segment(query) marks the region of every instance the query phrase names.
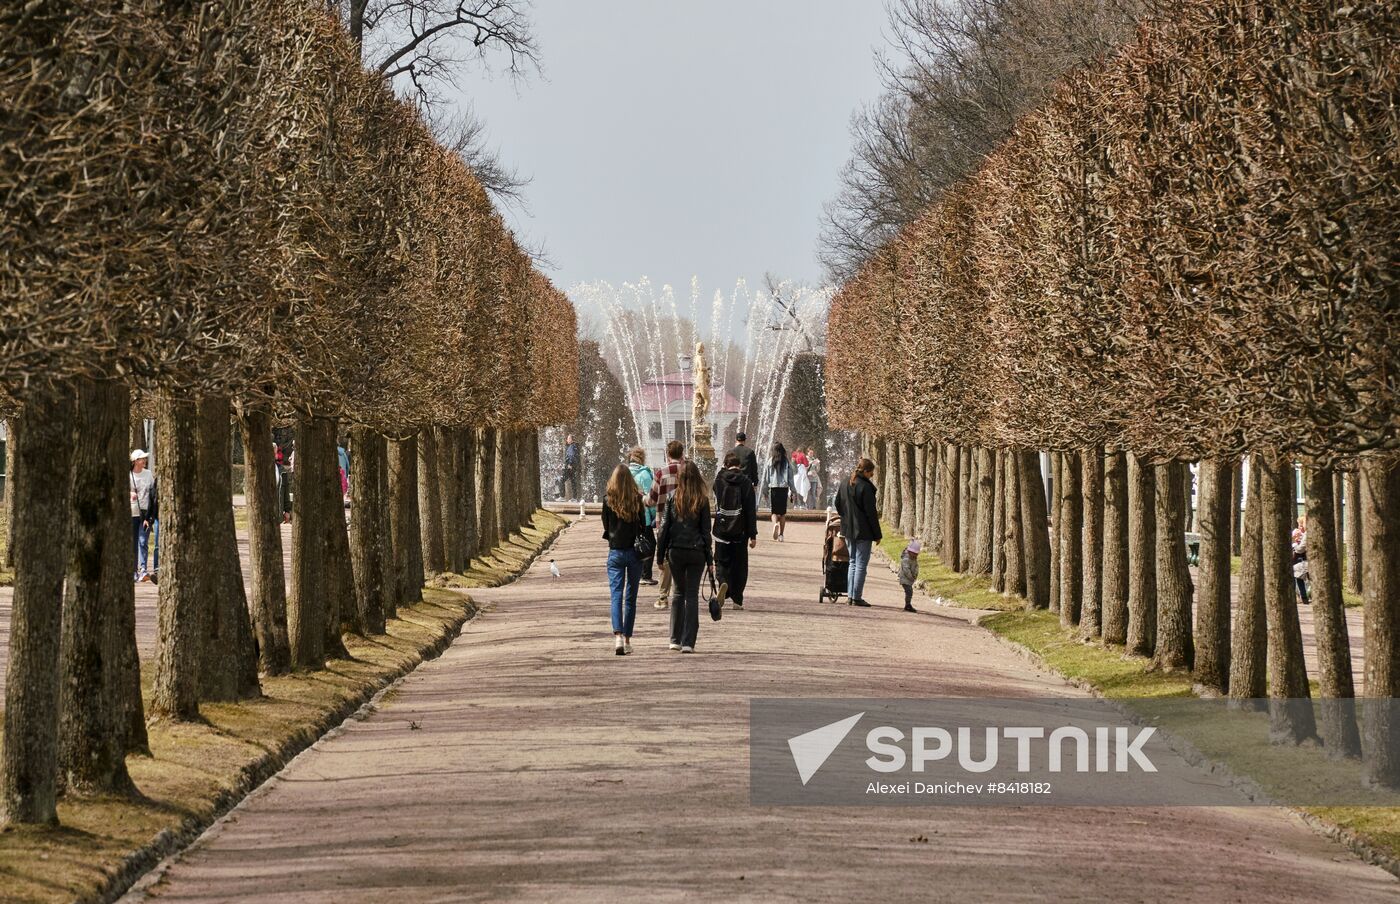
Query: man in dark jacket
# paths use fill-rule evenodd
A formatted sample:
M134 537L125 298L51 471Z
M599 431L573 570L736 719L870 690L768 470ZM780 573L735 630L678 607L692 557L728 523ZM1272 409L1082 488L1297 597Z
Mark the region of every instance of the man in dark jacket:
M836 507L841 518L842 532L847 542L850 555L847 590L850 605L864 607L870 606L863 598L864 585L873 545L882 539L879 514L876 505L876 492L872 480L876 468L869 458L861 458L852 479L845 484L837 494Z
M728 453L737 456L739 470L748 478L752 486L757 487L759 479L758 468L754 451L746 445L746 433L740 431L736 436L736 446Z
M727 586L727 594L738 610L743 608L749 561L749 549L756 547L757 527L755 487L741 469L739 457L732 451L725 455L723 467L716 476L713 489L716 500L713 532L717 581Z
M572 435L567 435L565 439L564 459L562 471L562 489L564 499L569 500L581 498L578 479L579 451Z

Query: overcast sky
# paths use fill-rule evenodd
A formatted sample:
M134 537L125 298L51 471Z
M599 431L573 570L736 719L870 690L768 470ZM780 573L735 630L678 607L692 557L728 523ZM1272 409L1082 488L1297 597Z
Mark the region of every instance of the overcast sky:
M730 288L741 275L756 284L765 271L815 283L822 275L815 253L822 204L833 195L849 148L850 113L880 92L872 52L881 43L885 16L879 0L535 0L534 19L544 73L517 84L506 77L464 73L457 97L475 106L504 160L534 179L527 191L529 214L507 213L514 227L533 248L542 245L555 266L549 276L563 289L583 280L634 281L644 275L682 289L697 274L705 291Z

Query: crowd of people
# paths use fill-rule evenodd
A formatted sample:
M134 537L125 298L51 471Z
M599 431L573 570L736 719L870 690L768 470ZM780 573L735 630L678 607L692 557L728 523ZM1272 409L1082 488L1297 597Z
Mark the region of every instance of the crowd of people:
M609 580L614 654L630 655L640 586L659 586L655 609L670 609L669 650L694 654L698 638L702 597L707 597L715 619L727 601L736 610L743 610L749 575L749 555L758 542L758 500L766 489L774 540L783 543L789 504L798 500L803 507L816 508L821 501L820 460L812 447L789 454L782 443L774 443L763 466L741 431L709 486L696 463L686 458L684 443L674 439L666 447L667 461L655 469L647 465L645 450L635 446L610 475L602 507L603 537L608 545L607 570ZM870 607L863 594L872 550L882 537L874 483L875 463L862 457L848 480L837 487L828 520L838 526L849 557L844 583L850 606ZM919 540L913 539L901 559L899 579L905 590L904 611L913 612L912 593L918 574Z

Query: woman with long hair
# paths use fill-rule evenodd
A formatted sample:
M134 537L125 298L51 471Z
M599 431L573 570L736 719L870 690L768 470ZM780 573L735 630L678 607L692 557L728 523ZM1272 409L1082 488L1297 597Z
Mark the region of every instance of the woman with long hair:
M767 481L769 490L771 518L773 525L773 539L781 542L784 537L792 468L788 455L782 443L776 442L772 445Z
M699 594L701 581L712 560L709 491L694 461L686 461L680 470L675 493L667 503L656 551L657 556L668 563L673 583L670 626L671 635L669 649L693 654L698 634L699 616Z
M875 489L872 480L876 467L870 458L861 458L847 483L836 493L836 506L841 519L841 528L849 549L848 584L847 588L849 605L867 608L870 604L863 599L863 590L873 545L882 539Z
M611 597L611 619L616 656L631 653L631 639L635 620L636 602L643 564L636 548L637 536L646 530L645 510L639 490L631 472L626 464L618 464L608 481L602 512L603 536L609 543L607 566Z

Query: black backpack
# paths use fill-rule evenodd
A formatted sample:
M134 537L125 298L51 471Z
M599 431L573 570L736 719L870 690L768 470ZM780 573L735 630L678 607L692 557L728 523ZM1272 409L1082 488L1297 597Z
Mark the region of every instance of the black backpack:
M716 506L713 524L713 534L716 539L727 542L742 542L745 538L745 528L743 514L743 484L738 480L726 478L715 482ZM725 472L737 474L741 472Z

